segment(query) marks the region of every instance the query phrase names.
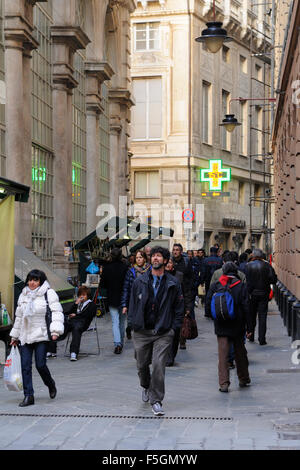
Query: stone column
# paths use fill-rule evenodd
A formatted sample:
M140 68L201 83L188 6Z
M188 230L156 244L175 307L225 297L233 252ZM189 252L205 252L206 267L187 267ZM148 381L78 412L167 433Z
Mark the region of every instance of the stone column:
M99 169L100 153L99 128L99 117L103 109L101 103L101 84L106 80L110 80L114 72L108 63L103 63L90 61L86 63L87 86L86 90L87 130L87 182L86 199L87 197L87 235L95 230L97 223L96 213L99 202L100 202L99 179L100 167Z
M5 0L5 22L4 26L5 40L5 62L6 84L6 147L7 161L6 174L8 179L31 186L32 165L31 148L32 141L31 136L31 51L39 46L33 35L33 7L37 0ZM15 223L16 243L21 244L28 248L32 247L31 228L31 205L30 201L25 204L18 203L15 208L16 218Z
M123 196L127 196L129 191L129 182L128 177L129 173L128 156L128 132L127 127L130 120L130 109L134 102L131 97L130 90L113 88L109 90L110 110L110 126L111 136L110 140L111 146L111 161L110 166L111 174L110 201L118 210L118 199L119 195Z
M63 275L70 274L70 265L64 256L64 241L72 239L72 91L78 84L73 75L73 58L76 50L85 48L89 41L87 37L80 27L70 26L56 25L51 28L51 32L53 43L53 114L55 117L53 123L53 143L55 160L54 169L54 264L55 270Z

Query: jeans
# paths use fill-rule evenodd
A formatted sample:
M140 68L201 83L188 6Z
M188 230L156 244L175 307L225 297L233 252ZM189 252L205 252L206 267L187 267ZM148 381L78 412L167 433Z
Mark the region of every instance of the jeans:
M122 307L117 307L109 306L109 310L111 315L112 321L112 326L114 342L115 347L119 346L123 346L124 342L125 330L126 315L122 313Z
M21 361L23 384L24 393L25 397L28 396L33 396L34 392L32 380L32 359L33 351L35 354L35 362L36 368L41 377L42 380L47 387L54 385L55 383L46 364L47 342L48 341L35 343L22 345L20 349L21 357Z
M162 335L159 335L152 330L140 330L133 333L133 339L136 356L138 373L141 387L149 390L149 398L151 405L157 402L162 402L165 394L165 367L168 360L169 350L171 348L175 332L172 329ZM152 364L152 375L150 372L150 364Z
M259 342L265 341L266 337L267 323L268 301L268 296L256 296L252 295L250 302L250 311L252 319L252 325L253 329L252 332L254 338L254 334L256 325L256 319L258 314L258 338Z
M235 351L236 369L239 381L246 384L249 379L248 362L247 351L244 344L244 337L230 339L227 337L221 337L217 336L218 343L218 347L219 365L218 363L219 382L220 386L225 385L230 385L230 375L228 365L228 357L231 343L232 343Z

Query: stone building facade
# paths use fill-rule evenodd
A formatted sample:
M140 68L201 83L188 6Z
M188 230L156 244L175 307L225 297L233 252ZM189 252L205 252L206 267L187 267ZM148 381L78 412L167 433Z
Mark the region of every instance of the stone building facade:
M185 207L192 208L196 212L197 205L204 205L204 241L196 237L198 228L193 221L192 234L187 232L173 238L182 242L185 248L199 248L202 244L207 249L217 241L222 247L241 251L253 245L269 250L270 206L265 197L269 192L270 179L269 156L270 128L269 105L271 73L270 48L271 40L270 17L267 6L259 3L251 8L251 2L246 0L238 2L232 0L216 1L216 19L223 22L223 26L234 41L226 43L220 52L213 54L195 40L205 28L205 22L213 20L213 2L209 0L143 0L137 2L137 9L131 14L132 36L132 70L133 94L136 104L132 111L132 128L130 144L131 192L132 203L149 207L155 205L165 208L177 207L177 221L172 228L182 228L181 212ZM223 184L223 192L228 192L229 196L212 199L202 196L203 192L208 191L208 183L200 183L200 169L208 168L210 159L221 159L224 168L231 168L231 181ZM229 111L233 112L242 124L230 135L219 125ZM257 101L236 101L240 98L257 98Z
M286 37L279 73L277 109L273 132L275 191L275 216L276 220L275 231L275 253L274 260L278 278L282 285L291 294L300 301L300 174L300 39L299 35L300 15L300 3L296 1L291 5Z
M18 205L16 220L16 242L32 250L43 259L52 262L57 272L70 272L70 264L65 261L64 252L65 241L77 242L95 229L97 224L96 210L99 204L109 202L117 204L119 194L126 195L128 191L128 145L130 110L132 103L130 81L130 17L136 6L135 0L0 0L1 33L0 66L1 101L0 134L0 175L31 187L30 204Z

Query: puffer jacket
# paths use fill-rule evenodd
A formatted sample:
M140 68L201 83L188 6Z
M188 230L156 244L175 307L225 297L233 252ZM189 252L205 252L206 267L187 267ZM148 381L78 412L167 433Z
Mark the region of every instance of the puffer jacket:
M49 283L46 281L40 286L34 295L33 302L33 315L25 317L24 315L27 306L31 299L27 287L25 287L19 297L17 307L15 314L15 320L10 336L14 339L20 340L21 345L45 341L49 341L45 319L46 309L46 301L44 296L47 291L48 302L52 313L52 321L50 325L50 329L51 335L55 335L59 336L63 334L64 330L64 319L63 310L58 297L55 291L51 289Z

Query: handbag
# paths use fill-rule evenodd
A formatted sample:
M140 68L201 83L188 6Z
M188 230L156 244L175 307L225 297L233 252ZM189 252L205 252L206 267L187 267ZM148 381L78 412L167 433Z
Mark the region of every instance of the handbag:
M198 336L198 330L196 320L190 317L190 315L185 315L181 329L181 333L180 334L182 338L191 340L197 338Z
M54 341L52 339L52 336L50 330L50 325L52 321L52 312L49 306L47 294L47 291L44 295L46 303L46 311L45 318L47 330L48 337L50 341Z

